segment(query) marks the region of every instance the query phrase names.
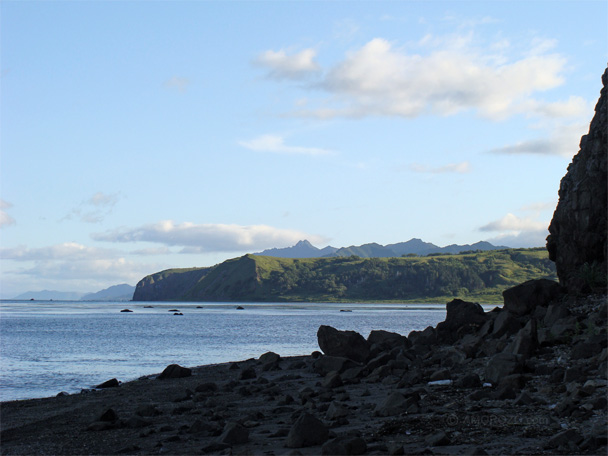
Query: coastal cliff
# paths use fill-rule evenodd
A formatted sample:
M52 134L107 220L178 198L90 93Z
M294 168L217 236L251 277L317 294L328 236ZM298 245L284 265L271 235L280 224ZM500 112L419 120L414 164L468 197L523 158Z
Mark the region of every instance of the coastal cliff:
M593 291L592 289L606 289L606 279L608 248L606 239L607 227L608 188L607 184L608 130L608 102L607 97L608 68L602 77L603 87L588 134L582 137L578 154L574 157L561 183L559 190L559 201L549 228L550 234L546 241L551 260L555 261L559 281L572 293Z

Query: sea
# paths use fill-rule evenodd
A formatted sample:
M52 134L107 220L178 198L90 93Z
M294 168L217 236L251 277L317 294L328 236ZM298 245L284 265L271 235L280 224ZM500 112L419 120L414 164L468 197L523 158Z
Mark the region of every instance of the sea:
M305 355L319 349L316 334L320 325L329 325L342 330L353 330L367 337L372 330L385 330L406 335L413 330L421 330L445 320L445 304L379 304L269 303L192 303L48 301L5 301L0 301L0 402L54 396L61 392L77 393L113 378L123 382L159 373L168 365L174 363L190 367L256 358L269 350L284 356ZM126 308L132 312L120 312Z

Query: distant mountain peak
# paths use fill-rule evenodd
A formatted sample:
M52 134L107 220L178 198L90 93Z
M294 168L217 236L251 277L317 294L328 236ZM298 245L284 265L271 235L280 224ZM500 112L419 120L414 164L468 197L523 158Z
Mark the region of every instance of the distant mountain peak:
M408 241L393 244L383 245L373 242L358 246L352 245L348 247L337 248L329 246L322 249L315 247L307 240L301 240L291 247L268 249L254 255L288 258L310 258L319 257L350 256L354 255L365 258L400 257L404 255L413 254L423 256L434 253L456 254L462 252L473 250L489 250L506 249L506 246L495 246L485 241L480 241L470 245L462 245L452 244L444 247L440 247L434 244L426 242L419 238L413 238Z

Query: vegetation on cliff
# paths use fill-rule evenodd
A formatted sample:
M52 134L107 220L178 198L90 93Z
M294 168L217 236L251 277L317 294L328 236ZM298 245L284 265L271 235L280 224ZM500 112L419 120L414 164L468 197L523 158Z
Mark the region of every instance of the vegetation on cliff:
M324 302L388 301L399 302L442 302L456 297L488 302L502 302L502 290L528 280L541 278L556 279L554 263L549 260L546 249L509 249L448 255L412 256L397 258L361 258L356 256L333 258L317 258L295 259L249 255L229 260L210 268L172 269L147 276L138 283L134 296L136 301L207 301Z

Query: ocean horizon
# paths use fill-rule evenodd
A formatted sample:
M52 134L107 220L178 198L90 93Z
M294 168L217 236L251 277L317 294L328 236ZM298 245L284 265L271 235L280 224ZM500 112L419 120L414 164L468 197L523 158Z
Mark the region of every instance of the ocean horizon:
M2 355L0 362L0 401L27 399L54 396L61 392L77 393L113 378L124 382L161 372L167 365L175 363L190 367L256 358L269 350L285 356L305 355L319 349L316 336L319 325L329 325L342 330L353 330L367 337L371 330L384 330L406 335L413 330L421 330L430 325L434 326L445 318L445 304L303 303L240 303L85 301L27 301L1 300L0 305L0 348ZM120 312L126 308L133 312Z

